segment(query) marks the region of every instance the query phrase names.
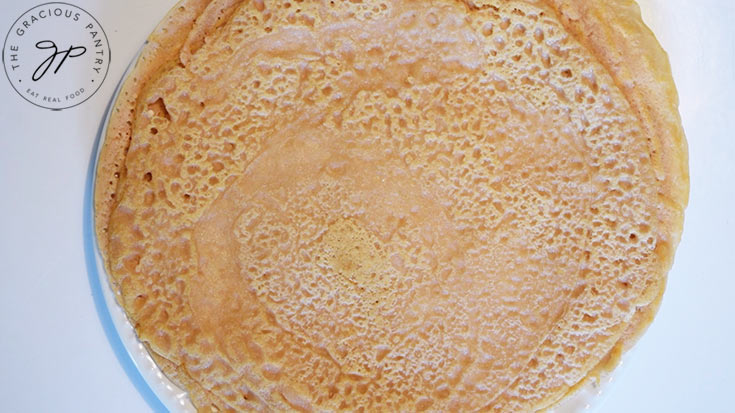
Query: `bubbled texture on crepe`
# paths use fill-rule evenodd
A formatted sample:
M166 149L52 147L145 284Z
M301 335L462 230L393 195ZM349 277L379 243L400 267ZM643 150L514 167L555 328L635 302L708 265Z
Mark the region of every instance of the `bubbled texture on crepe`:
M181 48L180 63L160 66L137 99L131 138L108 224L108 265L124 308L167 372L190 390L198 407L244 410L274 409L527 410L548 404L590 372L620 339L639 306L646 306L662 288L658 249L667 244L667 221L661 221L656 179L643 124L604 67L564 29L555 11L537 2L502 2L474 5L457 2L325 2L263 3L211 2Z

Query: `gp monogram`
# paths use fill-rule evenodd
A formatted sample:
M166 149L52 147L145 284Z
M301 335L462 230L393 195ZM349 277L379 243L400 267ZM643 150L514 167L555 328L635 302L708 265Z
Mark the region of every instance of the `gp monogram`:
M106 76L110 62L110 50L107 37L99 23L94 17L84 10L68 3L54 2L39 5L25 12L13 23L4 42L2 58L5 72L12 86L19 95L36 106L54 110L66 109L80 104L89 99L101 86Z

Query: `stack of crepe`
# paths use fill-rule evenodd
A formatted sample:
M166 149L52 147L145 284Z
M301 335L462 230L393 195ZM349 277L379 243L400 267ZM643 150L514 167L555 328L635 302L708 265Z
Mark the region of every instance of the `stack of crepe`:
M612 366L653 319L680 234L688 193L687 153L667 58L631 0L362 0L183 0L161 21L124 84L113 111L98 168L95 201L97 234L116 297L161 369L187 392L199 411L536 411L553 405L587 379Z

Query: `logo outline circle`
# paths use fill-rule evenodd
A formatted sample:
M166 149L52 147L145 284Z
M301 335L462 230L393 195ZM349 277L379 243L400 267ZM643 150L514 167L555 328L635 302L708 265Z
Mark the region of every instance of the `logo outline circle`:
M53 1L39 4L32 7L23 12L11 25L6 35L3 43L1 59L5 74L12 89L22 98L26 101L37 107L53 111L60 111L73 108L84 103L94 96L102 86L108 75L112 60L112 53L108 37L104 29L98 20L90 13L85 9L79 6L70 3ZM5 63L7 42L16 24L28 13L37 8L54 4L63 5L78 9L82 11L90 17L97 25L103 33L107 47L108 57L105 72L99 84L89 96L75 104L61 108L54 108L41 105L30 100L26 97L18 90L10 77Z

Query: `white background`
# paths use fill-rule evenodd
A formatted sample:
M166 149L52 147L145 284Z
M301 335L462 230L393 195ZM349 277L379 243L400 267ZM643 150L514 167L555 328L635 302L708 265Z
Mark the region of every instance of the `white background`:
M108 34L113 58L107 80L94 97L79 107L59 112L36 108L17 95L4 77L0 75L0 404L2 412L146 412L150 409L123 371L104 334L93 303L85 266L82 239L83 190L92 146L103 112L122 73L144 40L174 1L133 0L109 2L86 0L72 0L96 17ZM682 240L659 315L620 371L596 413L639 412L732 412L735 383L735 244L732 239L735 232L735 68L735 2L731 0L640 0L646 19L670 56L681 100L681 111L690 149L691 196ZM39 2L0 0L0 32L3 36L17 17Z

